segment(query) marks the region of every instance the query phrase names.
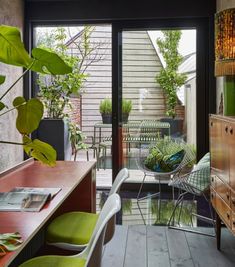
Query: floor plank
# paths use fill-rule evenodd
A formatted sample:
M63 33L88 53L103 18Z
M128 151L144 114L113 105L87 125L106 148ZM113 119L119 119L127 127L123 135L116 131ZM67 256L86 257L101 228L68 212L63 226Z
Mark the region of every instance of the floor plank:
M216 247L216 240L215 238L202 235L199 235L191 233L186 233L186 236L189 247L195 266L200 267L205 267L203 266L210 267L230 267L235 266L234 262L233 262L228 254L228 250L227 250L223 252L217 250ZM234 259L234 255L230 255L233 256Z
M124 267L135 267L139 266L143 267L147 267L146 246L146 227L143 225L137 226L133 225L128 227L128 231L127 244L125 259L124 263Z
M170 262L172 267L177 266L185 267L189 267L194 266L190 252L185 235L185 232L166 228L167 243L168 243Z
M105 266L116 267L120 267L124 266L124 261L126 249L128 226L121 226L117 225L115 229L115 233L113 238L112 239L105 247L102 259L102 266L107 267Z
M147 253L148 267L170 267L170 263L168 246L167 243L165 227L147 226Z

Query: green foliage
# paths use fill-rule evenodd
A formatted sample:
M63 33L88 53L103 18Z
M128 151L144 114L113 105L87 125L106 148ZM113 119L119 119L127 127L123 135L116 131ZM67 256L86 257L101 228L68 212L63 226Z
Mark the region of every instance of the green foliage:
M166 95L166 99L167 109L166 114L174 118L176 114L175 108L177 104L178 99L177 95L177 91L185 82L188 77L184 74L177 73L179 65L183 62L183 57L179 54L178 49L179 43L181 36L181 31L177 30L167 30L163 31L163 38L157 38L157 44L166 64L165 68L162 68L159 75L156 78L156 80L164 91Z
M5 81L5 76L1 75L0 76L0 85L4 83Z
M99 110L101 114L112 114L112 103L111 99L107 98L103 100L100 103ZM131 111L132 109L132 102L131 100L123 99L122 102L122 113L128 113L128 115Z
M86 138L86 137L80 129L80 126L78 124L71 122L68 123L69 127L70 141L73 149L76 150L83 149L87 149L88 147L84 142L84 141Z
M0 256L1 256L5 255L7 251L13 251L19 248L20 244L21 245L23 241L21 238L21 235L17 232L13 233L8 233L0 234Z
M99 106L99 110L101 114L112 114L112 104L111 99L107 98L101 101Z
M168 168L170 167L165 164L170 157L178 152L182 151L183 148L184 150L185 144L183 143L175 142L175 141L167 137L163 138L159 138L154 145L155 146L150 147L149 151L149 155L147 157L144 162L145 166L151 170L154 170L155 166L159 165L160 167L161 165L162 170L171 171L172 169Z
M54 53L49 52L45 50L34 48L32 58L25 49L21 39L20 32L17 28L4 25L0 25L0 61L6 64L18 66L26 68L24 72L0 97L0 110L8 109L1 113L0 116L3 116L7 113L13 110L17 110L18 113L16 123L16 128L22 134L23 143L18 143L4 140L0 140L0 143L23 145L25 152L29 155L51 166L55 165L56 155L55 150L49 145L39 140L32 140L29 138L29 134L38 127L40 121L43 113L43 106L40 100L33 98L27 101L22 97L17 97L13 100L12 107L10 110L2 100L24 76L30 70L41 73L46 73L51 72L54 74L63 74L71 72L72 70L70 66L58 56ZM4 84L5 78L1 75L1 80L0 84Z
M132 101L131 100L123 99L122 102L122 113L126 113L129 114L131 112L132 108Z
M54 46L49 50L57 53L68 65L72 67L73 71L65 75L41 76L39 77L38 82L40 89L39 96L45 107L47 113L47 117L52 118L65 118L64 110L66 106L71 108L69 99L71 95L75 95L79 96L82 91L81 89L88 76L82 68L90 52L90 44L89 37L91 33L92 29L91 27L86 27L82 33L82 40L79 48L80 52L84 53L82 59L69 53L69 49L65 42L67 37L65 28L57 28L51 35L51 39L54 40ZM44 45L42 42L41 44L42 48Z
M56 156L56 152L53 147L52 147L48 144L37 139L31 140L32 139L27 136L24 136L23 139L24 145L24 149L27 154L32 157L40 161L45 164L49 165L50 166L55 166Z

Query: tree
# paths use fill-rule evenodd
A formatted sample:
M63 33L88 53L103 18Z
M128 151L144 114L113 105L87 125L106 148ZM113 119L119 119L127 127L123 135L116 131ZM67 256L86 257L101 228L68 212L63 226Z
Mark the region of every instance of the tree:
M178 99L177 95L177 91L185 82L187 78L186 74L178 73L178 69L183 60L183 58L178 51L179 42L181 37L182 32L178 30L167 30L163 31L163 38L158 38L156 42L162 55L164 59L166 64L165 68L162 68L159 75L156 78L156 80L164 91L166 98L166 102L167 106L166 115L170 116L174 118L176 115L175 107L176 107Z

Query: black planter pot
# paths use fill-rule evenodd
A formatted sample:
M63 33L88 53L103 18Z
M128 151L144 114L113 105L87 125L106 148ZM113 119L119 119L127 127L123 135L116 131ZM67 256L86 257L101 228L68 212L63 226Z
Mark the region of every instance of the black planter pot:
M69 138L68 125L61 119L43 119L40 123L38 128L32 135L33 139L37 138L52 145L57 152L57 160L71 160L71 155L72 151L70 142Z
M168 122L170 125L170 132L171 136L176 137L184 136L183 135L183 122L184 122L183 118L176 118L164 117L166 118L161 118L160 121L163 122ZM166 129L163 130L163 135L167 135L168 134L168 130Z
M111 124L112 122L112 114L101 114L102 118L103 125L104 124Z
M127 123L128 121L129 113L123 113L122 116L122 121L123 123Z

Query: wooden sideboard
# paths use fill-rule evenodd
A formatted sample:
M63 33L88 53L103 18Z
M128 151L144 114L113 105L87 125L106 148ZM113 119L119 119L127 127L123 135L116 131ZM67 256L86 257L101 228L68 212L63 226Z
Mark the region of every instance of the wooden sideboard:
M51 168L33 160L29 160L11 169L0 174L0 190L4 192L9 191L17 186L24 187L60 187L61 191L50 201L46 204L40 212L0 212L0 233L14 232L19 231L24 241L17 251L9 252L4 256L0 258L0 267L5 266L15 267L26 260L34 256L45 244L44 233L47 226L53 218L65 212L81 210L79 211L96 212L96 183L95 162L84 162L62 161L58 161L55 167Z
M235 234L235 117L229 117L217 115L210 115L210 141L211 163L211 201L214 208L216 212L216 228L217 244L217 248L220 249L221 227L221 223L222 221L233 234Z

